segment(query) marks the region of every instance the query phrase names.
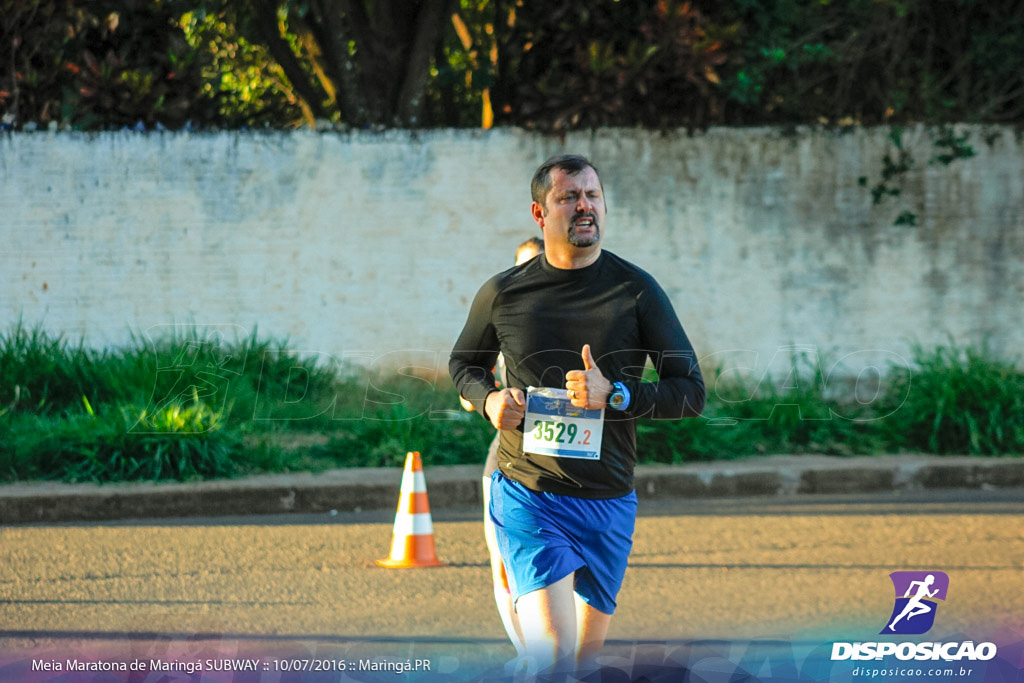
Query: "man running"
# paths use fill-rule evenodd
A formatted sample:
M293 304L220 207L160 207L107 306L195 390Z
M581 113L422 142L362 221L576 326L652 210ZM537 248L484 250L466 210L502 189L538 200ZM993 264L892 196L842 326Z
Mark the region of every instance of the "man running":
M531 186L531 214L543 233L545 252L525 265L493 276L479 291L451 355L450 371L457 390L499 430L498 471L492 477L491 510L524 638L527 657L537 671L553 671L560 661L582 669L591 666L606 637L630 553L637 506L632 477L636 461L636 420L640 417L675 419L700 415L705 403L705 388L693 349L665 292L649 274L601 247L605 229L606 203L598 170L584 156L567 155L551 158L536 171ZM505 358L507 385L497 390L491 370L499 353ZM640 381L648 358L659 375L656 382Z

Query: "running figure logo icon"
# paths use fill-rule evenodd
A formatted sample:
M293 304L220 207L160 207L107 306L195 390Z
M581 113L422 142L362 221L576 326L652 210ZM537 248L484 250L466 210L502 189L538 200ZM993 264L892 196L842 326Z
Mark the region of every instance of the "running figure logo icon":
M948 591L949 577L942 571L897 571L890 574L895 590L895 602L892 614L881 634L900 634L909 635L926 633L933 625L937 608L936 600L945 600Z

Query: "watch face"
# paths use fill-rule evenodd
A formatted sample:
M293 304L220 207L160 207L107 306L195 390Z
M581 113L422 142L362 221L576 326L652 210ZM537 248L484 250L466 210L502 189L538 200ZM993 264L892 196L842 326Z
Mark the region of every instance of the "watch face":
M620 408L624 402L624 396L620 393L614 393L610 398L610 405L614 408Z

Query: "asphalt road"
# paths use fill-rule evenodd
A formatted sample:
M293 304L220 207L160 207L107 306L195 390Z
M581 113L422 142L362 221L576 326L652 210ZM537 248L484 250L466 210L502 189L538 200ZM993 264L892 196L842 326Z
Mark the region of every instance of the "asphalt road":
M330 653L367 649L399 658L433 652L435 669L456 666L460 650L497 661L513 656L492 605L485 547L475 508L434 513L435 541L445 567L388 571L373 563L388 554L393 516L385 511L328 515L0 527L0 654L43 653L62 661L69 651L159 653L167 657L226 647L233 653L278 650ZM892 570L942 570L950 576L950 591L929 637L965 633L976 641L994 638L1024 640L1024 501L1019 490L861 496L721 499L642 505L630 565L610 634L614 646L642 642L875 640L893 606Z

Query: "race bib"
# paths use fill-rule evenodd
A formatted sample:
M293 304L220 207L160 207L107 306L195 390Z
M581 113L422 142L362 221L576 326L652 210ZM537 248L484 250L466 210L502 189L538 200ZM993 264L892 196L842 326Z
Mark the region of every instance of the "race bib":
M600 459L604 419L604 409L590 410L573 406L565 389L528 387L523 446L525 452L556 457L578 458L594 460Z

